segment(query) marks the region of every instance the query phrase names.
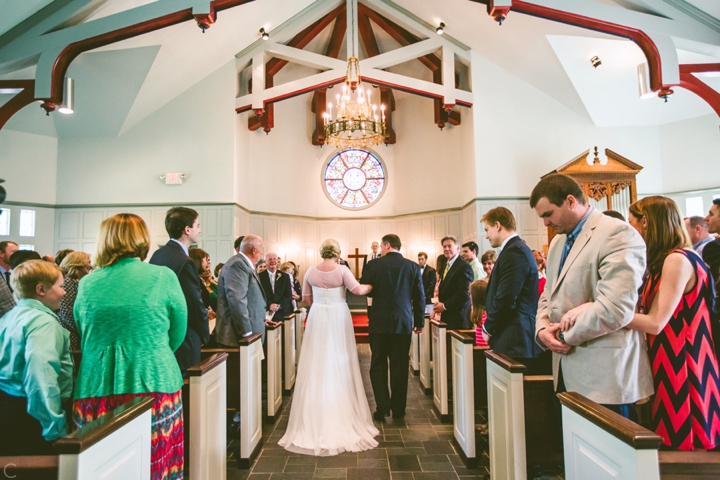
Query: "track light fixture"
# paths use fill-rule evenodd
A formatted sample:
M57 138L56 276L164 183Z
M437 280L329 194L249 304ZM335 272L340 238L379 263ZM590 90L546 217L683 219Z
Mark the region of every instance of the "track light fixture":
M593 56L590 60L593 67L596 68L600 67L603 64L597 55L595 56Z
M269 38L269 34L270 33L266 32L264 28L261 28L259 31L263 40L268 40Z
M441 21L439 25L436 29L436 33L441 36L444 32L445 24L442 22Z
M63 104L58 107L58 112L62 114L70 114L74 113L74 82L72 78L66 77L65 81L64 96Z

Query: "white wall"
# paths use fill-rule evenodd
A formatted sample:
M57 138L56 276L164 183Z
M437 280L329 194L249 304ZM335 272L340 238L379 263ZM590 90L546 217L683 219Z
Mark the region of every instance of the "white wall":
M472 59L472 79L475 102L472 110L474 115L477 191L478 197L528 197L541 176L555 169L586 150L598 145L601 152L608 148L644 167L637 179L639 193L663 191L662 166L660 160L660 136L657 127L633 127L599 128L532 86L473 52Z
M5 128L0 133L0 177L5 180L3 186L7 191L7 201L54 205L56 200L57 152L58 139L48 136L38 135L12 130ZM35 103L25 108L36 108Z
M182 203L232 202L234 186L233 162L235 149L233 104L235 95L234 62L230 62L118 137L82 137L60 138L58 156L57 204L64 205ZM189 176L183 186L167 186L157 177L166 172L183 172Z
M659 127L660 154L662 159L663 179L663 191L668 192L714 188L720 186L720 134L719 130L720 120L715 114L664 125Z
M12 202L11 204L4 204L0 205L1 208L10 210L10 234L7 236L0 236L0 241L12 241L20 245L32 245L36 251L42 255L54 255L55 251L54 245L55 210L53 208L39 207L36 205L25 205ZM35 212L35 229L34 236L19 236L19 223L21 210L31 210Z

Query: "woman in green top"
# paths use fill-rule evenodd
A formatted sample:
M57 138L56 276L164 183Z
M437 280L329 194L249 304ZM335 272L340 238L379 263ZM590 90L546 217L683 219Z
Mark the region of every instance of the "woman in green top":
M184 341L187 325L187 311L186 302L176 275L168 268L142 263L149 251L150 239L148 228L141 218L132 214L119 214L102 221L95 265L100 269L81 279L74 308L74 317L80 336L82 355L74 396L73 418L77 426L81 427L137 396L152 396L155 400L152 410L153 425L151 459L153 479L182 478L184 447L181 392L184 381L173 353Z
M62 272L56 265L42 260L31 260L17 266L13 271L11 281L15 294L20 299L17 305L0 319L0 455L32 455L53 454L52 441L69 433L63 403L72 399L73 362L70 352L70 333L59 324L54 311L59 309L64 294Z

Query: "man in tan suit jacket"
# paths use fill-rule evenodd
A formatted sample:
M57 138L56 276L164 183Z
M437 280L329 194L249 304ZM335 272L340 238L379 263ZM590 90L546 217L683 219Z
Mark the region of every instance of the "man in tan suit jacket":
M553 351L553 373L556 391L575 391L627 417L633 415L632 403L653 394L653 380L643 336L640 332L623 328L632 320L646 264L645 244L639 234L628 224L604 215L587 205L581 188L572 178L562 175L552 175L541 180L533 191L530 202L538 215L559 234L553 238L549 251L546 288L539 301L536 322L536 339L541 347Z

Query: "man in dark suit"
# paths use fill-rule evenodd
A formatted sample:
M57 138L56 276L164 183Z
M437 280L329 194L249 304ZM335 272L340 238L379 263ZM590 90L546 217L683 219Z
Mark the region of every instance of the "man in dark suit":
M714 278L716 289L716 293L720 296L720 236L716 240L706 244L703 250L703 260L708 266ZM720 198L713 199L713 204L710 208L709 212L705 219L708 228L708 232L712 234L720 234ZM716 309L720 310L720 306L716 305Z
M427 253L423 252L418 252L418 261L421 271L424 292L425 294L425 301L426 305L432 304L432 298L434 295L434 289L437 281L435 269L427 264Z
M369 316L369 340L371 352L370 378L378 410L372 415L375 420L381 421L392 412L394 418L404 418L407 398L409 355L412 331L420 333L424 325L424 309L425 301L421 275L419 266L400 255L401 241L397 235L390 234L383 237L381 247L382 256L366 265L360 283L372 285L373 308ZM390 366L390 392L388 388L388 359Z
M482 218L486 235L492 247L501 249L488 283L486 307L487 317L483 327L483 336L493 350L506 355L527 366L526 374L534 374L535 360L542 351L535 341L535 321L538 305L538 267L531 250L516 233L516 221L511 211L504 207L497 207L487 212Z
M289 275L284 275L277 269L278 265L278 258L276 253L271 252L266 255L267 269L259 274L259 276L267 301L266 311L273 312L273 321L277 322L283 321L285 316L292 314L294 310L292 304L292 287Z
M188 311L188 325L185 339L179 348L174 353L183 374L191 367L200 362L201 358L200 350L202 345L208 342L210 338L207 310L203 304L201 296L201 285L197 265L188 255L189 246L196 243L201 232L198 220L198 212L192 209L184 207L173 207L166 213L165 227L170 237L168 243L156 251L150 260L150 264L165 266L171 269L177 275L185 297Z
M435 305L434 312L441 314L441 319L451 330L464 329L470 329L470 317L471 301L469 293L469 285L474 279L474 274L470 265L459 255L460 247L457 240L454 236L447 236L442 239L443 254L447 260L442 274L438 292L438 301Z

